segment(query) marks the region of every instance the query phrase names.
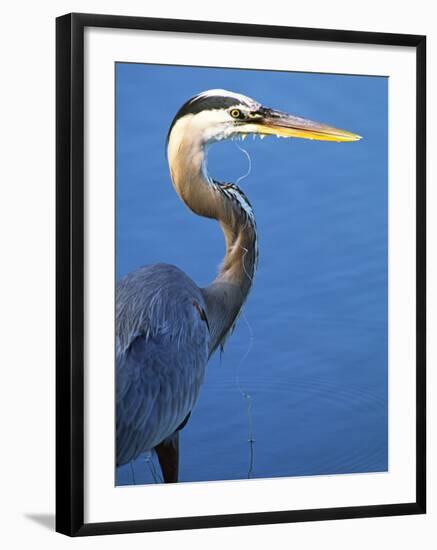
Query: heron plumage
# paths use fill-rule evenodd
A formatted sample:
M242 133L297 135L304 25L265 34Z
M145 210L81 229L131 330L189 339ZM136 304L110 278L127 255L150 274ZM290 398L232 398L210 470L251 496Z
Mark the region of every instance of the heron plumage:
M117 334L116 373L117 464L125 464L145 451L150 450L174 433L191 411L196 401L203 378L209 352L210 338L207 322L199 315L199 307L205 310L206 306L201 292L191 279L175 266L164 264L155 264L135 271L123 278L117 286L116 325Z

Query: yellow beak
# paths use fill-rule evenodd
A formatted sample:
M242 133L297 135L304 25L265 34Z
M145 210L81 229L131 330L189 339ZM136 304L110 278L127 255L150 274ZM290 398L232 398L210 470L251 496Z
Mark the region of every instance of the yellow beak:
M344 130L336 128L320 123L271 109L264 109L262 119L255 122L257 133L264 135L275 135L279 137L291 137L325 141L344 142L350 142L362 139L360 135Z

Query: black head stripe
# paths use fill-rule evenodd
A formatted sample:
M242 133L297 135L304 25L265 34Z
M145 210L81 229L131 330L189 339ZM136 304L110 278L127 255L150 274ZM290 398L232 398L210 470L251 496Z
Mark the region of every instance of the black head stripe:
M231 96L221 96L217 95L213 96L205 95L199 95L187 101L179 110L176 114L169 129L167 136L167 144L172 130L175 124L178 120L186 115L190 114L194 115L206 110L223 109L227 109L234 106L244 105L251 107L241 100Z

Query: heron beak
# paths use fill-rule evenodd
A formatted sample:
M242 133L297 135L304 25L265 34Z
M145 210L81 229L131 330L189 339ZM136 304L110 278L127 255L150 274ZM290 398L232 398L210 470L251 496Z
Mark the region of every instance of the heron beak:
M256 132L262 135L275 135L279 137L289 137L302 138L314 140L341 142L349 142L361 140L361 136L354 133L309 120L271 109L263 109L262 113L262 118L255 122Z

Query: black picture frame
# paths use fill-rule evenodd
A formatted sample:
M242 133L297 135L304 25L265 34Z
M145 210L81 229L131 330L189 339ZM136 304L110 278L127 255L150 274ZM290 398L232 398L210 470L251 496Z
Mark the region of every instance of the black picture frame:
M56 18L56 121L57 144L56 151L57 210L56 267L57 271L56 316L56 531L71 536L77 536L264 524L416 514L423 514L426 510L426 299L426 131L425 123L426 105L426 36L244 24L73 13ZM98 523L84 523L84 203L84 31L85 27L98 27L222 35L385 45L414 48L416 52L416 199L416 328L416 502L335 508L172 518Z

